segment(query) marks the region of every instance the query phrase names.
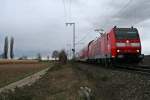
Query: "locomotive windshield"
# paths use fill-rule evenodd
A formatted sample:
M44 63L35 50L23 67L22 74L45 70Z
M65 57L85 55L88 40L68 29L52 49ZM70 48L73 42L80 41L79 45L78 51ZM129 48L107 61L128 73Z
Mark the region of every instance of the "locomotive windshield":
M119 39L138 39L139 38L138 33L139 32L135 29L119 29L117 30L116 31L116 38Z

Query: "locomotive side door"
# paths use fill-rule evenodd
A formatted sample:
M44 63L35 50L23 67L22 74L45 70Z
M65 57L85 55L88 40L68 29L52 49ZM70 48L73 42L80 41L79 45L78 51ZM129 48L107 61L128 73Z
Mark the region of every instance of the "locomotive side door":
M107 55L110 59L111 54L110 56L111 51L110 38L109 34L107 34L107 48L106 46L107 50Z

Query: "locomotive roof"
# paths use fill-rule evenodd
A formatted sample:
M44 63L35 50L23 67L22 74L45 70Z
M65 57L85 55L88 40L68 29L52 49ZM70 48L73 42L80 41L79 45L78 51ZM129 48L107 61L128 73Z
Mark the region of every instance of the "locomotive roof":
M122 31L126 31L133 30L137 30L137 28L115 28L115 30L116 30L120 31L118 30Z

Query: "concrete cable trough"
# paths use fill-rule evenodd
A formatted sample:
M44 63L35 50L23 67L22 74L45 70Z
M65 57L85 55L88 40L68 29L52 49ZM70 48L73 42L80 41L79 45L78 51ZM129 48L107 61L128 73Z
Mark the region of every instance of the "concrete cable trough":
M14 91L16 87L22 87L26 85L30 85L29 86L35 82L35 81L39 79L48 71L49 67L47 68L42 70L32 75L18 81L10 84L1 88L0 89L0 93L3 92L5 92L9 90Z

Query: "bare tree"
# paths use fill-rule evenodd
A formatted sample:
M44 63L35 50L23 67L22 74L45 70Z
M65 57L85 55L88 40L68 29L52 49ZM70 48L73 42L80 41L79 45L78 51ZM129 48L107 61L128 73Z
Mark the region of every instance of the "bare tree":
M8 58L8 37L6 35L4 45L4 49L3 58L6 59Z
M49 60L49 54L47 57L47 60Z
M14 57L14 53L13 49L14 45L14 39L15 38L11 37L10 44L10 58L13 59Z
M59 54L59 60L62 64L66 64L67 62L67 55L65 51L66 50L62 50Z
M58 58L59 54L60 53L56 50L54 50L52 54L52 58L54 58L56 60Z
M41 54L39 52L37 55L37 60L41 61L42 59Z

